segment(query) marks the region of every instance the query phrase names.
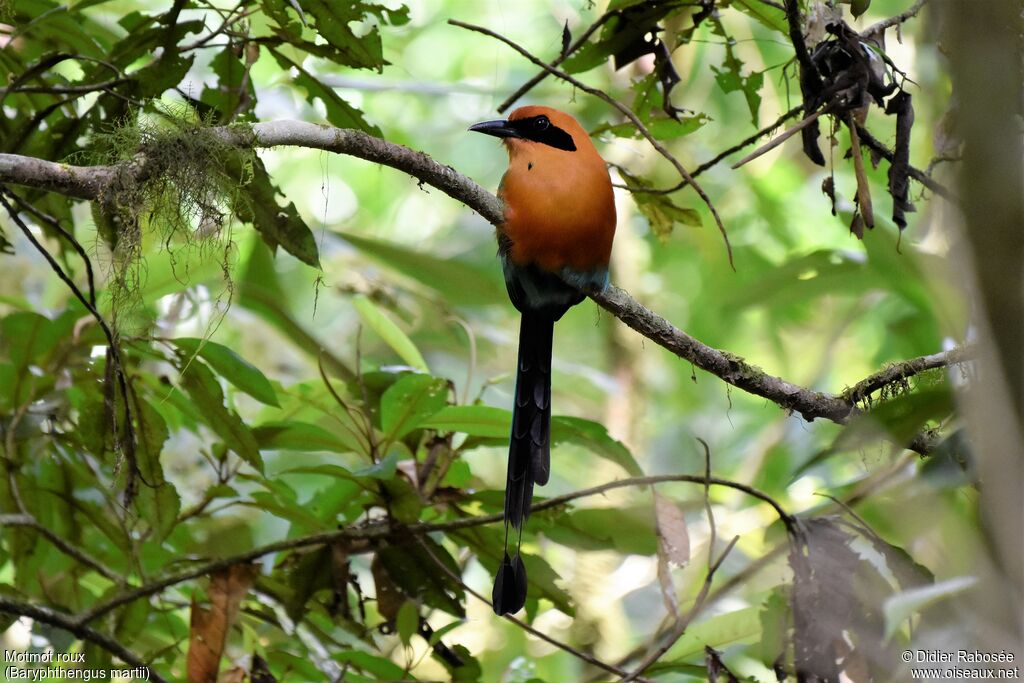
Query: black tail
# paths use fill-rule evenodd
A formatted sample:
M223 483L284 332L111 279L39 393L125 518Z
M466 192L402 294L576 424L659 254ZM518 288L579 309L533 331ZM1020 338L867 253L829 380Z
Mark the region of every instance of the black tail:
M524 311L521 318L516 385L512 421L505 500L505 521L519 530L529 514L535 484L542 486L547 483L550 472L551 366L554 318L542 314Z

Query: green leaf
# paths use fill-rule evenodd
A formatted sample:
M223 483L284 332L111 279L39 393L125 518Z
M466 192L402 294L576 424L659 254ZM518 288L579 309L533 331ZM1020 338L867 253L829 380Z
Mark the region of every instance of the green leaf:
M659 118L644 122L645 126L654 138L661 140L670 140L688 135L698 130L711 119L705 113L698 113L691 116L680 116L678 120L671 118ZM630 138L639 138L641 134L638 128L631 122L621 124L601 126L593 131L592 135L608 132L617 137Z
M952 392L948 384L923 388L876 404L867 411L854 417L835 439L829 451L857 449L874 442L884 433L897 443L906 443L928 424L941 422L955 409Z
M274 251L278 245L303 262L316 268L320 268L318 244L311 230L299 214L295 204L286 198L283 205L278 202L278 195L283 196L278 187L270 178L261 160L253 157L249 181L242 186L242 193L234 204L234 208L240 220L252 224L263 240ZM236 172L241 174L241 168Z
M246 261L238 296L239 303L279 331L297 347L321 362L329 372L347 381L355 381L356 375L349 367L327 349L325 345L296 320L287 307L287 298L277 276L271 252L263 242L252 240Z
M493 438L509 438L511 423L511 412L501 408L483 405L461 405L459 406L446 406L422 422L420 426L443 432L461 432L473 436Z
M246 462L262 473L263 465L256 439L249 429L235 412L225 407L223 393L212 371L201 360L194 358L190 361L182 354L179 358L182 387L192 400L207 425L235 452Z
M437 608L461 618L465 616L464 607L465 593L458 581L452 578L462 575L458 565L446 550L429 536L422 535L404 545L383 547L377 555L391 579L406 595L419 600L425 605Z
M136 501L140 517L148 523L153 531L156 540L161 541L167 537L175 526L180 509L181 500L174 486L167 481L154 488L144 485L140 487Z
M388 388L381 397L381 414L382 428L387 438L391 440L400 439L417 427L427 418L433 415L446 405L448 394L448 381L426 375L409 374L400 379Z
M256 102L256 94L251 77L247 77L247 65L236 52L236 43L231 43L218 53L210 63L210 67L218 77L217 85L205 88L200 96L200 100L218 111L220 121L225 123L233 120L236 116L251 112Z
M288 421L274 421L263 423L253 428L252 432L261 450L288 450L305 452L314 451L325 451L339 453L361 452L361 447L349 440L316 425L304 422L290 420Z
M977 583L978 579L972 576L962 576L939 582L933 585L908 590L897 593L887 598L883 607L885 618L885 637L887 641L904 622L913 615L922 611L925 607L974 587Z
M360 295L353 298L353 304L363 321L383 339L409 366L425 372L429 371L426 362L412 341L378 306L365 296Z
M484 270L458 260L438 258L417 249L339 231L335 233L374 260L391 268L396 272L412 278L440 294L444 300L453 305L480 306L503 302L506 298L504 286L497 275L498 269Z
M418 609L414 601L409 600L405 600L399 609L396 618L395 629L403 645L407 647L410 646L412 636L418 632L419 626L419 616Z
M298 64L276 50L271 49L271 53L286 72L294 69L297 73L290 78L293 84L305 90L307 94L306 98L311 104L318 99L322 102L325 108L328 122L336 127L356 129L380 138L382 134L378 127L368 124L363 117L361 112L343 99L331 88L325 85Z
M398 451L391 451L382 459L378 462L370 466L354 471L352 476L363 478L370 478L382 480L389 480L394 478L396 471L396 467L399 457Z
M858 18L862 15L869 9L872 0L851 0L850 4L851 6L851 12L854 18Z
M767 666L771 667L785 652L789 641L788 630L788 625L791 618L787 586L776 586L762 604L759 616L762 635L760 640L759 651L760 660Z
M343 664L350 664L361 671L371 674L383 680L406 680L407 676L404 670L396 664L385 658L362 651L349 651L335 654L332 658L336 661Z
M774 8L761 0L732 0L732 6L756 20L763 25L772 30L785 35L788 31L788 26L784 10Z
M391 478L382 480L382 485L387 497L388 508L392 516L399 522L405 524L412 524L418 522L424 506L419 491L415 488L405 479L392 476Z
M760 608L755 606L719 615L689 626L686 632L664 656L662 661L671 662L678 662L697 655L703 655L705 645L719 650L733 643L752 641L760 634Z
M30 312L15 312L0 320L0 351L4 351L16 368L24 367L44 356L56 346L61 337L61 330L50 320L44 316Z
M589 508L570 511L543 511L534 513L533 517L544 520L543 533L552 540L566 546L583 550L615 550L624 553L652 556L658 551L653 512L649 504L622 508Z
M135 421L137 425L136 432L137 445L136 450L137 467L142 478L148 486L159 486L165 482L160 456L164 444L169 437L169 430L163 417L144 399L139 397L133 403ZM94 409L102 413L102 405L91 404ZM102 450L102 431L99 435L100 452ZM170 495L164 492L164 496Z
M640 211L648 221L652 232L660 241L665 242L671 234L676 223L696 227L701 225L700 214L695 210L678 206L665 194L658 194L646 192L633 192L632 196ZM651 187L650 181L638 176L633 175L620 169L620 175L627 186L632 189Z
M551 423L551 438L553 446L563 443L575 443L620 466L632 476L643 476L643 471L625 446L620 442L612 438L602 424L581 418L566 416L554 416Z
M275 390L263 373L228 347L212 341L195 338L177 338L171 343L192 357L197 355L202 358L222 377L239 389L265 404L278 407L279 405Z

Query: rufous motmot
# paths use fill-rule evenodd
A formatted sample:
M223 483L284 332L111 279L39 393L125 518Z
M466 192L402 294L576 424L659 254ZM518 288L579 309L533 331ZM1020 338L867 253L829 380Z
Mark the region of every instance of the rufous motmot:
M554 323L570 308L583 300L585 291L602 290L608 285L608 269L616 222L613 192L607 167L586 132L572 116L549 107L529 106L516 109L507 120L486 121L472 126L470 130L502 138L509 157L509 166L501 181L498 194L504 205L504 219L497 229L499 252L509 298L521 315L517 369L505 496L505 550L492 595L494 611L499 615L518 611L525 603L528 581L517 543L513 558L508 553L508 525L520 532L530 510L534 486L547 484L550 472L551 368Z

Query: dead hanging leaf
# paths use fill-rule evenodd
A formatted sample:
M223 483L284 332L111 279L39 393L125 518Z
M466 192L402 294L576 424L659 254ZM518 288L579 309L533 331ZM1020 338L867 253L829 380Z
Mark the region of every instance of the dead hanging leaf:
M659 542L659 554L663 554L668 562L681 566L687 563L690 559L690 541L684 515L681 509L669 499L655 492L654 497L656 521L656 529Z
M834 177L830 175L825 178L822 182L821 189L824 194L829 198L831 206L831 212L833 216L837 215L835 188Z
M257 574L255 566L248 564L236 564L212 574L207 592L211 606L207 608L201 607L193 597L191 611L190 638L187 662L187 683L212 683L216 682L220 663L230 630L236 620L241 603L247 594Z
M738 679L728 668L722 660L719 652L709 646L705 646L705 662L709 683L717 683L722 675L724 674L728 683L739 683Z
M656 533L658 540L657 559L658 557L657 574L665 606L670 614L676 614L678 610L678 602L671 574L671 565L681 566L690 560L690 541L683 513L671 500L654 492Z
M911 97L908 93L900 91L889 100L885 112L890 115L895 114L897 118L896 125L896 137L892 161L888 174L889 190L893 200L893 220L902 231L907 225L905 213L916 211L909 199L909 156L911 132L914 121L914 113Z
M377 608L380 615L389 622L393 622L406 599L404 594L391 577L379 554L375 554L371 564L371 572L374 580L376 591Z

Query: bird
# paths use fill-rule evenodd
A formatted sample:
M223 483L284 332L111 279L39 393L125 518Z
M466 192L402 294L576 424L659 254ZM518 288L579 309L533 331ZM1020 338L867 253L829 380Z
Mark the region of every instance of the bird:
M492 593L492 605L497 615L516 613L525 605L527 590L526 571L519 550L523 526L529 514L535 485L544 486L550 476L551 368L554 324L573 306L583 301L586 292L603 291L609 284L609 265L616 224L614 195L608 168L583 127L569 114L550 107L531 105L515 109L506 120L492 120L474 124L468 130L501 138L510 162L497 191L503 205L503 220L497 227L498 252L509 298L521 317L504 505L505 548ZM508 548L509 525L519 533L514 553L511 557Z

